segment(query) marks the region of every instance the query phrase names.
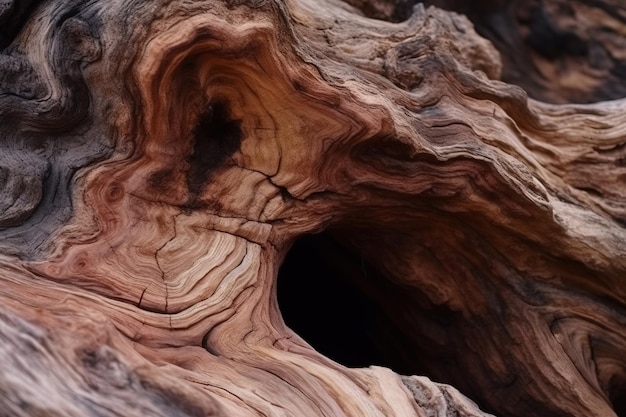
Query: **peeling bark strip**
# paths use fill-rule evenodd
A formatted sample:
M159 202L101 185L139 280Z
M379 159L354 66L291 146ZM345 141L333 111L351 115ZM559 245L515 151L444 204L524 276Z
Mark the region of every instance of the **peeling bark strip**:
M478 416L626 416L626 100L583 105L555 105L529 99L523 89L506 83L517 51L504 49L504 68L494 45L477 35L466 16L409 2L310 0L113 2L53 1L5 1L0 7L0 286L0 416L60 415L65 416ZM334 266L373 304L380 323L375 341L387 364L404 376L382 366L351 369L323 356L284 323L276 298L278 270L296 239L324 231L332 243L325 251ZM615 37L599 37L603 13L590 16L583 36L557 19L562 1L540 3L517 29L547 69L564 56L584 57L602 49L612 57L594 60L621 82L619 67ZM554 88L535 94L557 78L518 74L533 96L563 103L583 91L598 99L601 88ZM504 2L480 2L466 14L486 18L478 29L499 28ZM570 10L602 9L622 24L626 13L620 3L575 1ZM498 10L480 15L488 3Z

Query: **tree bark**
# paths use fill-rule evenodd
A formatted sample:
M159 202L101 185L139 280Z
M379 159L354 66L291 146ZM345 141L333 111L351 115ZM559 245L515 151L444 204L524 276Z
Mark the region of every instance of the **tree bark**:
M0 416L480 416L626 416L626 100L614 100L626 92L622 52L626 10L617 1L485 2L432 2L466 14L492 43L478 35L467 16L407 1L267 0L104 2L20 0L0 4L0 280ZM304 236L322 232L333 242L326 255L376 306L380 324L375 337L390 367L349 368L321 354L285 324L276 298L278 272L293 243Z

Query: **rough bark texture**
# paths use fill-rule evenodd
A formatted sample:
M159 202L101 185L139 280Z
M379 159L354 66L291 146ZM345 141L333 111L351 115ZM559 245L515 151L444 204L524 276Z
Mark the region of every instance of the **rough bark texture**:
M483 2L435 2L468 15L502 52L476 33L468 17L448 11L405 2L315 0L135 1L20 0L0 2L0 281L0 416L481 416L626 416L626 100L560 105L621 97L626 90L624 43L626 11L617 1ZM324 231L339 248L328 256L379 306L382 350L402 376L384 367L348 368L321 355L284 324L276 297L276 276L289 248L301 236Z

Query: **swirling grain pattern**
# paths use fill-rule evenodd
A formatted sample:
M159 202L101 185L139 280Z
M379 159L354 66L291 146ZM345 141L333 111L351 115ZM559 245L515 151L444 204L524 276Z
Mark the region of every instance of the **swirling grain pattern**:
M418 5L406 21L395 23L367 18L357 8L372 2L343 3L337 0L95 2L25 2L21 9L0 9L0 16L21 16L2 39L0 94L0 209L0 349L6 361L0 373L0 404L5 415L322 416L487 416L464 393L500 416L612 416L626 385L626 100L580 105L553 105L530 99L522 89L499 80L502 69L497 50L461 15ZM396 343L388 349L407 365L451 386L420 376L401 376L384 367L350 369L323 356L284 324L276 299L276 279L281 263L297 237L329 229L343 245L364 258L377 276L358 284L382 307ZM446 355L456 362L448 364L426 359Z

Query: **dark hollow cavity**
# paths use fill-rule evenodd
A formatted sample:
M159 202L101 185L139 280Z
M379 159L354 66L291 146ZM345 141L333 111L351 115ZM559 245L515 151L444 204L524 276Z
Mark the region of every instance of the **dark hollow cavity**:
M303 237L296 242L288 254L279 272L277 288L279 306L285 323L322 354L348 367L366 367L372 365L387 366L376 341L375 330L383 315L374 302L366 296L344 272L335 257L341 250L329 236L323 234Z
M455 343L454 337L463 338L463 321L459 315L441 307L430 305L419 289L407 287L384 276L353 246L343 239L352 232L335 230L300 238L289 251L279 271L277 282L277 302L285 324L323 355L347 367L356 368L375 366L386 367L402 375L424 375L437 382L455 385L487 412L495 412L481 396L459 381L459 369L466 369L466 363L459 359L461 346ZM447 343L441 344L441 334Z
M384 366L404 375L429 375L442 382L442 378L432 375L425 363L436 362L441 366L457 368L453 351L429 345L430 333L418 334L422 327L429 328L435 326L431 322L453 331L455 325L446 321L451 318L449 312L415 307L420 303L414 290L400 286L383 276L364 258L340 241L339 233L325 232L318 235L310 235L300 238L290 250L278 274L277 293L278 304L285 323L321 354L348 367ZM415 320L393 320L389 315L389 311L396 315L400 313L410 315ZM415 343L415 337L431 350L414 351ZM427 321L429 325L412 327L418 320Z
M615 414L619 417L626 417L626 381L620 381L616 386L611 389L610 396L610 400L612 404Z

